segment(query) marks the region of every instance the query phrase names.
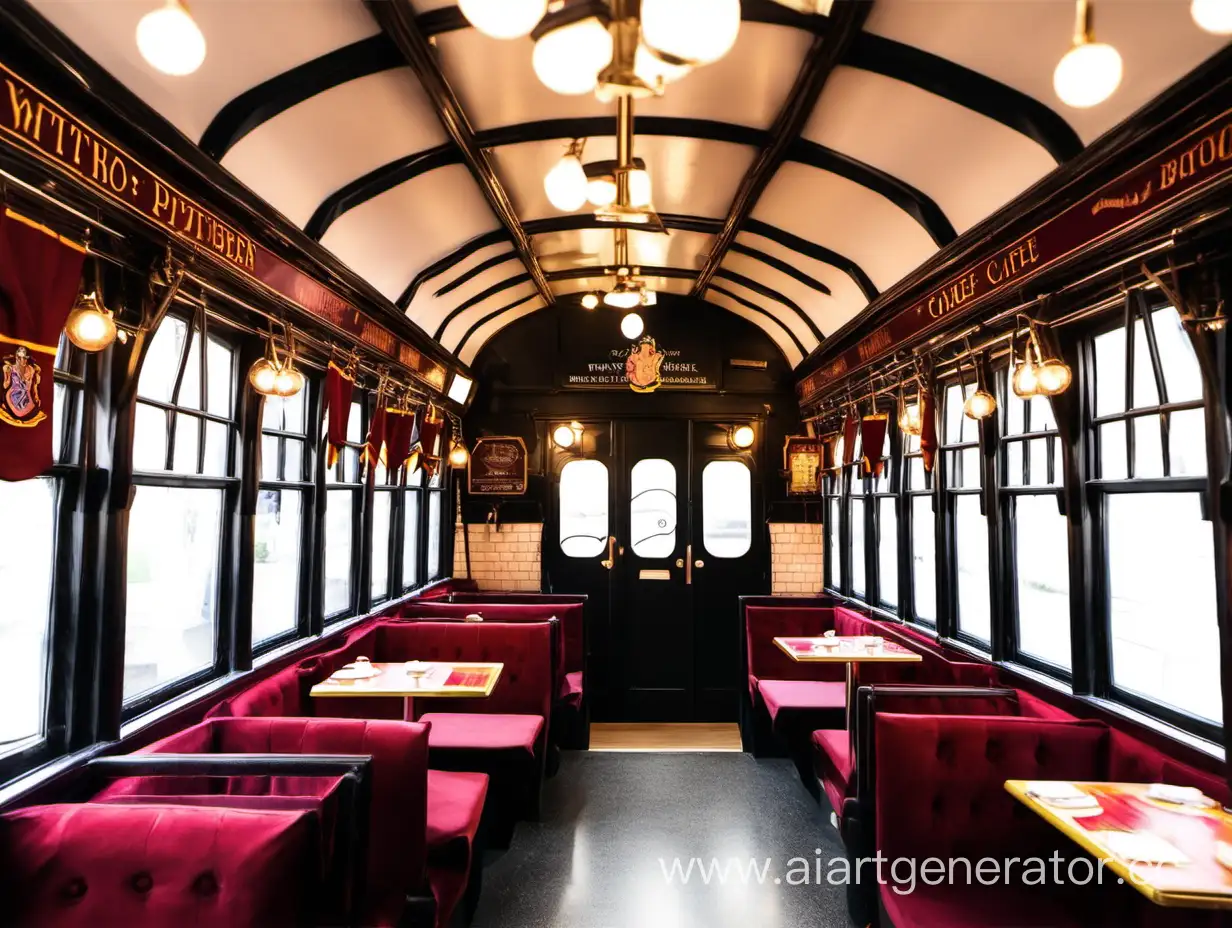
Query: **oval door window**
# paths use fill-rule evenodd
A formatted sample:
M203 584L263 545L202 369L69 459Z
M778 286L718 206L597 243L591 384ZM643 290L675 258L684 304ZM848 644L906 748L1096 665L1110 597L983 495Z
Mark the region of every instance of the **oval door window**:
M559 507L560 549L566 556L574 558L594 558L605 550L609 533L608 490L608 469L602 462L591 460L575 460L567 463L562 469L560 478Z
M703 515L703 542L707 553L718 558L738 558L747 553L751 546L752 529L751 508L751 474L748 467L740 461L726 460L708 463L702 473Z
M671 462L663 459L644 459L633 465L630 482L630 516L633 553L642 558L668 558L674 553L676 546L677 503L676 492L676 471Z

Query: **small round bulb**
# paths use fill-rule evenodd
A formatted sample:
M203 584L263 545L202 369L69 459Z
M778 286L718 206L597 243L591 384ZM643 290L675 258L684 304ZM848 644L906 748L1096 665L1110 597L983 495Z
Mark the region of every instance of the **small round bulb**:
M254 363L249 373L249 380L254 389L261 394L269 395L274 393L278 371L268 359L262 357Z
M731 437L732 445L736 448L742 450L750 448L753 444L755 440L755 432L753 428L747 424L736 427L732 430Z
M513 39L529 35L547 12L548 0L459 0L458 5L462 13L474 28L488 36L499 39Z
M1054 72L1054 88L1061 101L1074 108L1090 108L1107 100L1118 87L1122 79L1123 67L1121 56L1110 44L1086 41L1074 45L1059 62Z
M642 333L644 329L644 324L641 316L636 313L629 313L622 319L621 326L621 331L624 336L631 340L638 338Z
M1191 7L1191 15L1197 25L1206 32L1216 35L1232 35L1232 0L1193 0Z
M1038 369L1030 360L1024 359L1014 371L1012 379L1012 388L1017 397L1023 399L1029 399L1039 393Z
M201 30L180 0L167 0L164 6L143 16L137 25L136 40L140 53L152 67L170 76L185 76L199 69L206 56L206 42Z
M72 343L83 350L91 352L101 351L110 345L118 335L113 315L99 303L95 294L91 293L87 296L80 298L66 321L65 328L67 336Z
M562 424L555 428L552 435L553 441L559 448L566 449L571 447L575 441L575 434L572 428L568 425Z
M588 184L583 165L577 156L571 153L562 157L547 174L544 181L545 192L550 202L555 208L564 212L573 212L579 210L587 201Z
M1037 373L1039 392L1047 396L1053 396L1064 392L1070 385L1072 381L1072 371L1068 365L1057 359L1049 359L1040 366Z
M994 413L997 407L995 397L990 393L982 389L978 389L969 396L964 405L964 413L970 418L977 420L986 418Z
M600 299L598 295L592 292L584 294L581 299L581 305L586 309L591 310L597 308L600 303Z

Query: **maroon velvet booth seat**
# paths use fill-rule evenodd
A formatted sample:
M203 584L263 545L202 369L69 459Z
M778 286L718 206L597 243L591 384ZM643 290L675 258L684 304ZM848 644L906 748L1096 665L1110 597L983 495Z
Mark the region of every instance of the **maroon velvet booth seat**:
M4 923L19 928L93 928L115 925L127 928L161 928L192 925L198 928L280 928L314 924L315 878L319 849L318 817L308 812L200 808L172 805L112 805L87 803L29 807L0 816L0 889Z
M404 915L408 896L424 896L429 885L436 899L437 925L445 926L465 889L476 828L467 829L457 806L470 802L469 818L478 821L486 791L486 777L476 774L450 775L464 782L431 779L438 795L431 796L428 763L428 731L425 725L393 721L284 718L214 718L152 744L140 753L301 754L341 754L372 755L372 777L366 860L361 912L365 925L396 925ZM322 803L327 843L332 833L330 795L335 781L316 777L233 777L229 778L131 777L116 781L94 797L96 802L132 801L193 801L192 797L214 794L218 800L250 804L254 798L278 805L293 797L312 797Z

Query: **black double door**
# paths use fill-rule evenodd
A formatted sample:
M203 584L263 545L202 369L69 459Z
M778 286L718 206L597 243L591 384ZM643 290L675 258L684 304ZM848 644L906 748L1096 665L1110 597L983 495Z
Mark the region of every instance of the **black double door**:
M738 596L765 591L769 569L755 455L734 451L728 443L729 424L683 420L633 420L599 425L595 453L585 457L607 467L606 542L563 541L560 529L563 512L566 537L572 532L569 513L583 507L593 514L602 508L598 499L578 500L575 480L557 480L554 530L545 535L545 550L555 591L589 593L592 619L588 689L597 696L591 707L597 721L716 721L736 719L740 681Z

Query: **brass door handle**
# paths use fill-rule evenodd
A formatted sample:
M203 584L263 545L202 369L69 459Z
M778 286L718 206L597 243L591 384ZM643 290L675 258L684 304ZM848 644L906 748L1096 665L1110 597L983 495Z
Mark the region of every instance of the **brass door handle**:
M608 547L608 557L602 561L602 566L610 571L614 568L614 551L616 540L614 536L609 536Z
M702 559L697 559L694 563L695 568L704 568L704 562Z
M686 576L686 585L692 585L692 547L691 543L687 545L685 562Z
M683 558L678 558L675 563L676 568L683 568L685 563Z

